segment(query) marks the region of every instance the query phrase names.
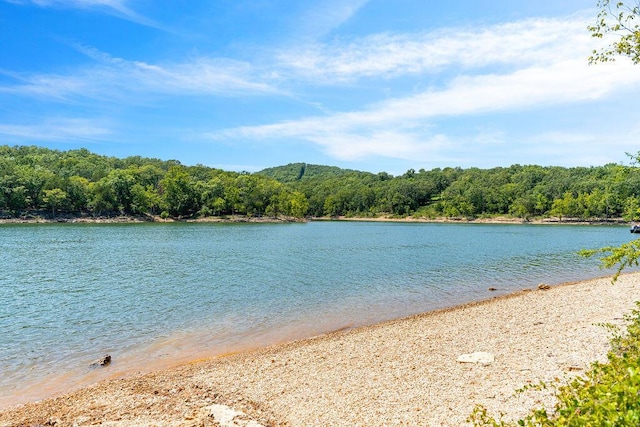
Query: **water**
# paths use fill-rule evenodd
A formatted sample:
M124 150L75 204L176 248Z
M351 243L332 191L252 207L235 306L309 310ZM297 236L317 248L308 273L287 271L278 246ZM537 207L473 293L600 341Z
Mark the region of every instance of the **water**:
M44 224L0 225L0 406L37 399L103 379L166 366L206 356L217 355L391 319L533 287L542 282L553 284L611 274L598 268L596 261L576 256L578 249L617 245L635 238L621 226L561 226L327 222L314 222L301 224ZM107 352L114 357L111 367L91 371L87 365ZM500 289L490 294L488 287Z

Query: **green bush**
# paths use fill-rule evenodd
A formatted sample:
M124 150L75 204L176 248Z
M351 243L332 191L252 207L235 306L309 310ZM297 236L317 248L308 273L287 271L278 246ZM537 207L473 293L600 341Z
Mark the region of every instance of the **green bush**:
M543 408L533 410L528 416L515 422L506 422L500 418L496 419L488 414L486 409L478 404L468 420L475 426L492 426L496 427L523 426L640 426L640 344L640 303L636 303L637 308L627 317L627 326L625 334L615 333L611 341L611 349L606 363L593 363L584 377L577 377L566 385L557 387L556 392L557 402L553 412L549 413Z

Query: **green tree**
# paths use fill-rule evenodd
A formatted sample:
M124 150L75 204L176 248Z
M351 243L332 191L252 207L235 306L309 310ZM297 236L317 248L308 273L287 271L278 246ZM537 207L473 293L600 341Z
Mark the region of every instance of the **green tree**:
M325 198L323 209L324 215L331 216L337 216L341 215L339 204L335 196L334 195L330 195Z
M535 202L533 197L520 197L511 204L510 211L513 215L526 220L534 213L534 208Z
M37 208L41 201L41 194L47 183L55 177L55 174L37 163L35 166L25 165L17 167L15 172L19 185L23 186L26 192L28 202L33 208Z
M629 57L635 65L640 62L640 1L624 1L598 0L598 6L600 9L595 24L587 27L593 37L600 39L610 36L614 38L608 46L600 50L594 50L592 54L589 58L590 63L614 61L617 56Z
M131 203L130 208L132 213L139 214L145 214L149 213L154 214L156 213L160 203L160 199L157 193L152 186L143 187L141 184L137 183L132 186L130 191L131 197Z
M88 179L80 176L75 175L70 177L66 180L65 191L68 196L68 201L72 210L78 212L84 211L88 208L90 183Z
M291 196L288 207L288 212L290 216L297 218L303 218L306 214L309 208L309 203L303 193L299 192L294 192Z
M236 215L238 208L242 208L240 204L240 192L237 186L235 186L233 180L229 179L230 182L224 186L224 195L223 199L227 202L226 203L230 210L232 215Z
M534 213L537 215L542 215L550 209L550 203L548 198L543 194L534 190L534 200L535 198L534 207Z
M94 214L101 215L104 213L115 211L117 206L115 195L109 181L105 176L98 181L89 183L89 199L88 206Z
M446 216L451 218L458 217L471 217L474 211L474 207L472 203L465 197L461 195L458 195L441 202L442 211Z
M213 200L213 201L211 205L212 213L215 215L220 215L225 213L227 208L227 203L223 197L218 197Z
M17 216L20 212L25 210L29 206L30 200L28 195L27 190L24 186L16 186L9 189L7 200L7 207L13 214Z
M211 214L216 215L223 214L226 207L226 203L223 198L225 190L224 185L224 181L221 177L217 176L207 181L200 181L197 183L198 193L200 194L202 207L204 209Z
M590 193L585 195L585 218L606 218L608 215L608 203L607 205L608 198L607 194L603 190L596 188Z
M558 216L560 221L562 221L563 217L572 217L581 216L579 200L569 191L567 191L562 198L555 199L552 204L551 210L550 211L551 215Z
M161 180L160 185L162 192L162 200L168 213L175 216L188 216L192 215L199 210L199 198L195 189L195 185L194 181L184 166L175 166L170 168L165 177Z
M48 190L44 190L43 200L44 204L52 210L52 215L55 216L56 210L62 208L66 204L67 200L67 193L59 188L55 188Z
M625 209L623 214L623 218L628 221L640 221L640 200L636 197L631 197L626 200Z
M113 201L114 207L118 209L121 213L132 213L131 203L132 205L132 187L136 184L136 179L132 170L128 169L114 169L105 177L106 183L110 188L113 196Z
M0 210L9 210L9 201L12 190L14 186L14 178L12 174L8 173L4 175L0 175Z

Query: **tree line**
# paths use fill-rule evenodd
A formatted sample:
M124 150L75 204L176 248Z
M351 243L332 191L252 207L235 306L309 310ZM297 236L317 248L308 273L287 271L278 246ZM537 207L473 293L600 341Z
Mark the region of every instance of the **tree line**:
M286 166L264 170L260 173L289 184L291 188L304 194L309 202L308 214L314 216L374 216L383 213L401 216L410 215L431 218L441 217L474 218L504 215L527 219L538 217L554 217L593 220L623 217L627 220L640 220L640 171L637 167L613 164L595 167L547 167L532 165L517 165L489 169L469 168L450 168L415 171L411 169L402 175L394 177L384 172L376 174L301 164L291 164Z
M33 146L0 146L0 210L5 215L18 216L30 211L43 211L55 216L61 214L106 215L156 215L180 218L237 215L303 218L307 216L338 216L365 217L382 215L460 218L473 218L504 215L527 219L535 217L552 217L597 220L612 218L640 220L640 170L634 165L611 164L593 167L547 167L532 165L517 165L487 169L471 168L411 169L402 175L393 176L385 172L373 173L300 163L266 169L257 173L231 172L200 165L186 166L175 160L163 160L133 156L122 159L94 154L85 149L62 151Z
M165 161L135 156L122 159L97 155L83 149L62 152L33 146L0 146L0 211L16 216L28 211L48 211L54 216L61 213L101 215L156 215L180 218L217 215L286 216L301 218L306 214L307 208L305 196L274 179L263 176L231 172L203 166L185 166L174 160Z

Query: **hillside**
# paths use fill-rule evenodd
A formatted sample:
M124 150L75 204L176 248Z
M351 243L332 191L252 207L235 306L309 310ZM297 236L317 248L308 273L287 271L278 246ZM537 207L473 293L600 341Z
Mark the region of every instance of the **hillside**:
M93 216L131 215L171 217L183 219L213 216L240 215L255 217L313 217L330 216L373 217L385 215L431 218L482 218L501 216L524 219L552 217L596 221L622 217L629 221L640 221L640 169L636 163L628 166L616 164L592 167L572 167L517 165L487 169L454 167L411 170L395 177L385 172L373 173L305 163L296 163L265 169L257 173L229 172L201 165L185 166L174 160L161 160L134 156L121 159L93 154L86 149L59 151L33 146L0 146L0 217L18 217L36 211L54 217L61 214Z
M354 174L358 174L373 175L367 172L362 172L349 169L344 169L334 166L316 165L304 163L292 163L287 165L268 168L261 170L255 174L275 179L283 183L289 183L302 180L306 180L314 178L319 179L329 179Z

